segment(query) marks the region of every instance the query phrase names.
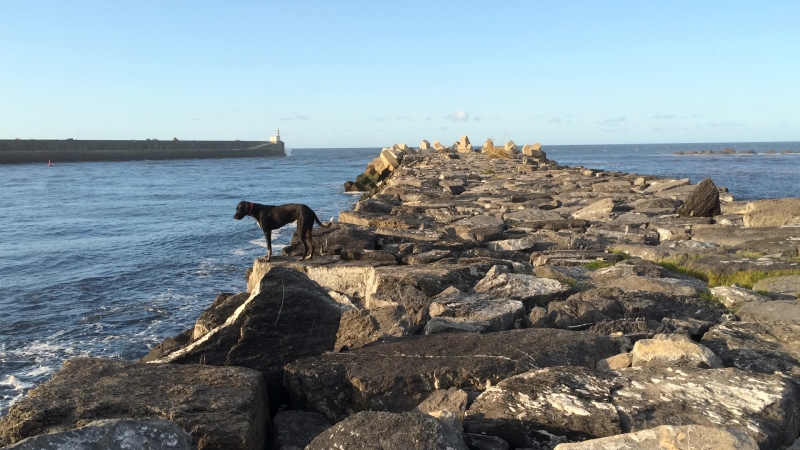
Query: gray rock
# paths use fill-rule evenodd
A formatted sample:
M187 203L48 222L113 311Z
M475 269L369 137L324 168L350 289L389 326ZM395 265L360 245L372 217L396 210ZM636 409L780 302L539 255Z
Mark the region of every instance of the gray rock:
M798 298L800 298L800 275L788 275L769 278L757 282L753 287L753 291L764 291L780 295Z
M71 430L44 434L25 439L13 445L3 448L19 450L117 450L136 449L159 450L191 450L192 436L181 429L178 425L171 421L155 419L114 419L93 421L85 426Z
M719 192L716 186L710 177L705 179L696 186L692 192L678 210L678 215L682 217L711 217L721 214L720 199Z
M620 418L611 401L611 392L619 383L614 375L578 367L558 367L531 371L511 377L488 389L478 397L469 409L464 424L465 432L498 436L514 447L533 447L546 438L548 433L573 439L582 439L615 435L621 433Z
M175 336L166 339L152 348L149 353L139 360L139 362L148 362L157 360L166 356L173 352L185 347L190 343L194 328L191 328Z
M454 228L456 234L463 239L480 242L484 242L500 238L505 228L505 224L502 219L493 216L483 215L477 215L469 218L458 220L450 225Z
M701 280L685 280L673 278L654 278L648 277L635 276L631 277L621 278L605 283L604 286L610 288L618 288L626 292L639 291L645 291L665 294L675 296L680 296L695 297L705 290L706 283Z
M481 333L488 332L490 325L488 321L478 321L460 318L440 317L436 317L429 320L424 329L423 334L427 336L432 334L456 332Z
M573 218L598 221L610 220L612 212L618 211L618 207L612 198L604 198L593 203L571 214Z
M743 305L736 314L744 321L784 323L800 325L800 302L792 300L777 300L766 302L750 302Z
M200 315L195 324L192 335L193 341L198 339L213 329L223 324L233 313L242 304L248 299L249 295L246 291L238 294L226 293L219 294L211 305Z
M465 432L464 437L465 442L470 450L509 450L509 444L502 439L497 437L478 434L466 433Z
M745 208L744 221L745 227L766 227L790 225L796 225L800 224L800 198L784 198L775 200L761 200L748 202Z
M770 301L770 298L759 295L752 290L739 287L727 286L720 286L709 289L713 296L727 307L735 310L741 308L745 303L754 302L761 302Z
M319 435L326 430L331 427L331 423L322 415L314 412L287 410L278 412L273 419L272 448L276 450L280 450L293 447L303 449Z
M598 283L608 283L622 278L640 276L654 278L660 278L669 276L669 271L654 263L640 258L632 258L618 263L613 266L600 269L589 273L588 275L594 281Z
M703 337L701 343L709 348L722 359L723 364L728 367L734 367L747 371L770 374L778 372L800 379L800 325L772 323L737 322L727 322L710 329Z
M283 393L283 365L305 356L318 355L334 349L341 316L340 306L320 286L301 273L285 267L276 266L264 275L260 284L260 293L249 298L226 323L183 349L173 353L158 361L185 364L201 364L221 366L233 365L255 369L263 373L266 381L271 403L276 408L287 401Z
M262 375L257 371L240 367L219 367L199 365L153 364L132 363L95 358L74 358L67 361L52 379L31 390L26 397L13 405L6 416L0 418L0 445L8 445L29 437L53 431L69 430L98 419L133 418L158 418L171 420L192 435L193 443L199 450L217 448L262 449L265 444L266 429L269 425L267 395Z
M396 305L370 309L354 309L342 312L341 319L334 348L335 351L359 348L370 343L388 338L404 336L411 334L417 329L413 320L404 314L404 309Z
M526 309L521 301L505 298L495 298L480 294L465 294L459 293L437 298L430 305L430 317L454 318L464 322L484 322L488 323L487 331L503 331L515 328L515 323L525 317Z
M635 367L640 366L667 365L689 361L698 364L702 367L711 368L722 368L722 360L707 347L694 342L687 335L679 334L660 334L651 339L642 339L636 342L631 353L632 358L631 365Z
M585 365L593 367L596 361L616 354L618 350L611 338L591 333L546 329L524 329L484 334L462 333L446 333L417 337L408 337L395 342L379 343L343 353L328 353L317 357L304 359L287 365L285 383L296 408L320 412L333 421L340 420L356 411L367 410L407 411L414 408L435 390L453 387L470 391L479 391L509 376L535 368L559 365Z
M456 414L460 420L463 420L469 399L466 391L454 388L444 390L437 390L432 392L431 395L418 405L414 410L423 413L429 413L446 410Z
M339 254L343 250L371 250L375 249L378 238L375 233L367 228L338 222L328 228L314 227L312 231L312 236L318 251L320 255L328 255ZM302 256L304 249L297 233L294 233L290 244L281 250L281 254L288 256Z
M755 450L759 448L755 440L743 432L728 428L693 425L677 426L664 425L632 433L628 433L576 443L567 443L556 446L554 450L589 450L606 449L669 450Z
M375 412L359 412L343 420L312 441L304 450L355 449L363 449L372 448L386 450L403 450L414 449L437 450L468 450L463 438L463 433L429 415L412 412L403 413Z
M570 288L556 280L536 277L531 275L490 272L474 286L474 290L479 293L483 293L496 298L508 298L522 301L526 307L531 307L538 301L555 298L568 292Z

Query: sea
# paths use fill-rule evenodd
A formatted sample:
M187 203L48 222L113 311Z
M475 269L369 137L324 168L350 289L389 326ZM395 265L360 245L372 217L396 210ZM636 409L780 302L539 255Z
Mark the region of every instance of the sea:
M50 378L68 358L83 356L136 360L164 339L188 329L219 293L246 291L245 272L254 259L267 253L265 239L252 218L233 220L236 205L241 199L265 204L306 203L325 221L352 207L359 196L343 193L343 181L353 180L379 152L379 148L290 149L286 158L263 158L69 163L0 165L0 417L30 389ZM686 178L695 183L709 176L741 200L800 196L800 142L778 143L738 143L542 146L548 157L563 165ZM719 149L756 150L756 155L673 156L677 151ZM275 253L288 243L295 228L288 226L272 234ZM763 154L772 149L778 154Z

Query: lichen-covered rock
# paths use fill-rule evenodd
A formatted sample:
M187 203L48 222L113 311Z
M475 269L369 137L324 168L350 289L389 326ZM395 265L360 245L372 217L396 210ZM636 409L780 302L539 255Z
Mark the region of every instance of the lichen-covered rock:
M592 333L547 329L523 329L485 334L463 333L447 333L405 338L395 342L378 343L344 353L331 353L290 363L286 367L285 385L291 396L293 407L322 413L332 421L340 420L357 411L370 410L382 410L396 412L412 410L435 390L453 387L466 390L481 391L509 376L535 368L569 365L594 366L597 360L617 354L618 350L610 337Z
M784 323L800 325L800 301L794 300L776 300L765 302L753 302L745 303L737 312L743 321Z
M782 276L767 278L758 282L753 286L753 290L758 291L765 291L770 293L770 295L775 294L797 298L800 294L800 275L789 275L785 276Z
M455 414L463 421L469 398L468 393L464 390L453 388L445 390L436 390L427 398L416 407L415 410L424 413L428 413L446 410Z
M153 450L191 450L192 436L182 430L178 425L171 421L155 419L112 419L94 421L84 426L72 430L43 434L25 439L3 449L26 450L57 450L61 449L76 450L93 450L97 449L110 450L144 449Z
M192 435L192 444L200 450L216 448L261 449L265 446L266 429L269 425L267 395L262 375L257 371L240 367L219 367L199 365L145 364L95 358L74 358L67 361L59 372L50 380L30 391L27 396L12 406L6 416L0 418L0 445L8 445L29 437L49 432L73 429L97 419L134 418L159 418L173 421Z
M414 449L437 450L468 450L463 438L463 433L427 414L409 412L396 414L387 412L360 412L338 423L320 435L307 446L305 450L356 449L372 448L386 450L403 450Z
M534 447L549 433L573 439L581 439L621 434L620 419L611 401L611 392L617 385L616 376L577 367L556 367L527 372L506 379L482 393L468 410L464 424L466 432L498 436L514 447Z
M775 323L735 322L726 322L710 329L703 337L701 342L721 358L724 365L728 367L735 367L742 370L769 374L779 372L800 379L800 325Z
M727 286L720 286L709 289L713 296L727 307L735 310L741 308L745 303L754 302L761 302L770 301L771 299L758 294L752 290L739 287Z
M431 317L453 318L463 322L484 322L488 323L487 331L501 331L513 329L516 323L525 317L526 309L521 301L504 298L493 298L483 294L466 294L458 292L444 297L438 297L431 303L429 311Z
M587 450L610 449L661 450L667 449L674 450L757 450L759 447L753 438L738 430L727 428L692 425L680 426L664 425L636 432L589 440L577 443L566 443L557 445L554 450Z

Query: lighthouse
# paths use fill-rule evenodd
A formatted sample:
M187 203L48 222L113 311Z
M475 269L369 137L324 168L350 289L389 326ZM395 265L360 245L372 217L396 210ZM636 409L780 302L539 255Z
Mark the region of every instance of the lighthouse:
M271 136L270 138L270 142L276 143L281 142L280 134L280 130L278 127L277 130L276 136Z

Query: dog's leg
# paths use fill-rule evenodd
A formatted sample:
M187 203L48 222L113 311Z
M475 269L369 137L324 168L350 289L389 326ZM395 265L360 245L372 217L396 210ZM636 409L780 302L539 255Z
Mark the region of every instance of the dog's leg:
M271 234L271 230L265 230L264 233L266 240L268 249L267 260L268 261L272 260L271 259L272 253Z
M308 255L308 251L307 234L304 230L298 230L300 237L302 243L304 247L304 252L303 257L299 260L305 260Z
M311 246L311 252L308 259L312 259L315 251L315 246L313 238L312 230L309 229L307 233Z

